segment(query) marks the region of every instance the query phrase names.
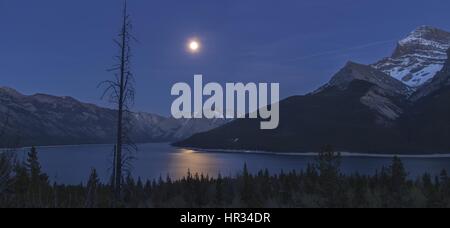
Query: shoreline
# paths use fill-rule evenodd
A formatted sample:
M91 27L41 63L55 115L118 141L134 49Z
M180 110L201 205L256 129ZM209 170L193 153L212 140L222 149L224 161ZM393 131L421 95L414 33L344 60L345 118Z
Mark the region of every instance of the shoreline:
M273 152L267 151L245 150L221 149L207 149L191 147L172 146L171 143L142 143L137 145L154 144L164 144L174 148L190 150L194 151L196 153L217 153L244 154L259 154L264 155L287 156L312 157L318 156L318 152L303 152L305 153L297 152ZM379 158L392 158L396 157L403 158L450 158L450 153L444 154L382 154L360 153L344 152L340 152L342 157L356 157ZM64 145L42 146L36 146L36 148L57 148L70 147L93 146L103 146L114 145L112 144L80 144L78 145ZM4 152L6 150L24 150L32 148L30 147L22 147L18 148L11 149L5 148L0 148L0 152Z
M318 155L318 152L307 152L303 153L297 152L274 152L264 151L242 150L220 149L207 149L187 147L174 147L177 148L191 150L195 151L199 153L224 153L247 154L259 154L266 155L289 156L310 157L314 157ZM416 155L408 154L404 155L398 154L380 154L360 153L344 152L340 152L342 157L356 157L379 158L392 158L396 157L401 158L450 158L450 154L420 154Z

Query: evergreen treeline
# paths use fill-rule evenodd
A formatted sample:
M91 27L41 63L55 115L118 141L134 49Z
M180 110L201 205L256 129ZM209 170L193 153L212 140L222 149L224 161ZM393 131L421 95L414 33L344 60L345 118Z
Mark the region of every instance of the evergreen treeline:
M246 166L240 175L233 177L221 177L213 178L200 174L193 174L189 172L183 179L174 181L169 178L145 182L128 177L123 179L122 198L118 203L112 186L100 183L97 173L93 169L86 185L68 186L55 183L51 184L47 176L41 170L36 149L32 147L25 162L15 162L13 156L9 153L0 154L0 207L88 208L107 207L128 207L173 208L207 208L248 207L253 208L268 207L272 208L283 207L291 208L340 207L365 208L450 207L450 180L446 171L442 171L441 176L433 177L427 174L415 181L408 180L406 171L400 159L394 158L390 167L383 168L380 172L372 176L355 175L344 175L339 172L341 155L333 152L332 147L327 147L319 155L315 164L311 164L302 172L295 171L272 175L266 169L254 174L250 174Z

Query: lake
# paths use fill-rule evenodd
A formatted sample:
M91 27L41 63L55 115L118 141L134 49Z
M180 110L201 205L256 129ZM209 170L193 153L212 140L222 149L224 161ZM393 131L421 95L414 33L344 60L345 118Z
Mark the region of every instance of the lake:
M167 144L143 144L139 146L139 151L134 156L132 175L144 179L156 179L161 176L165 179L168 174L173 179L178 179L186 175L187 171L202 173L212 176L217 176L219 172L224 176L233 176L240 172L246 162L251 172L256 172L267 167L271 173L278 173L282 170L286 171L297 170L304 170L309 163L314 162L315 156L284 155L249 153L211 152L206 152L175 148ZM43 169L49 176L52 181L67 184L78 184L87 181L91 168L96 168L103 182L108 181L111 171L113 145L80 145L78 146L38 147L39 158ZM409 157L402 158L410 178L415 178L426 172L437 175L444 169L450 169L450 157L441 157L419 158ZM342 172L348 174L358 172L362 174L373 174L382 168L390 165L392 158L386 157L370 157L360 156L343 157L342 164ZM18 159L23 159L29 149L18 150Z

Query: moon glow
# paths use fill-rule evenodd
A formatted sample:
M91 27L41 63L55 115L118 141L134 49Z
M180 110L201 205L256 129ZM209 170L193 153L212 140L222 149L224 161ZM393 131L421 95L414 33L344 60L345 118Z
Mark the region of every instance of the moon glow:
M200 49L200 45L201 46L199 41L195 40L191 40L190 42L189 40L188 47L189 51L193 53L195 53L199 52Z

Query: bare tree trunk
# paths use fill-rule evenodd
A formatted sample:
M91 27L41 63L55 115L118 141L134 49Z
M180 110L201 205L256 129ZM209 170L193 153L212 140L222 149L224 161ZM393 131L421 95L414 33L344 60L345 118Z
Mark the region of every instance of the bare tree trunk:
M117 152L117 146L115 143L114 147L113 152L112 171L112 176L110 180L111 186L115 187L115 183L116 179L115 180L116 174L116 166L117 162L116 164ZM115 190L114 188L113 190Z
M123 121L124 103L125 81L124 83L126 71L125 73L126 56L127 38L126 40L127 34L127 6L125 0L123 20L123 24L121 38L121 45L120 68L120 77L119 92L118 111L117 134L116 157L115 161L116 165L115 170L115 193L117 198L119 198L121 189L122 169L122 160L123 138Z
M122 182L125 170L131 158L130 153L137 150L137 148L129 137L130 125L131 125L129 108L134 102L134 78L130 68L131 50L130 44L134 38L131 34L132 25L127 10L127 0L124 1L123 18L121 28L119 34L119 40L114 40L119 48L119 52L116 57L118 61L110 71L115 71L115 80L110 80L102 82L100 86L104 84L107 86L102 97L109 93L111 103L117 105L116 139L116 143L114 151L114 157L112 167L113 171L111 184L115 194L116 200L120 200Z

